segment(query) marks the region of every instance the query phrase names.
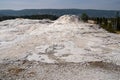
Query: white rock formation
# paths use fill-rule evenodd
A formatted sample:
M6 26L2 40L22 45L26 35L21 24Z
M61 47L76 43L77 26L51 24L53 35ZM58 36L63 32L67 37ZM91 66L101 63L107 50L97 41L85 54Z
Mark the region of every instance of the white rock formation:
M30 61L38 61L48 63L62 63L69 62L80 63L96 61L100 61L112 63L118 65L120 65L120 35L109 33L103 29L98 26L99 25L85 23L81 22L80 21L77 16L71 15L73 16L66 15L59 18L59 19L55 21L45 20L34 20L22 19L8 20L1 22L0 23L0 61L9 60L26 59Z
M57 21L54 22L59 23L76 23L80 22L80 20L78 16L74 15L65 15L61 16Z

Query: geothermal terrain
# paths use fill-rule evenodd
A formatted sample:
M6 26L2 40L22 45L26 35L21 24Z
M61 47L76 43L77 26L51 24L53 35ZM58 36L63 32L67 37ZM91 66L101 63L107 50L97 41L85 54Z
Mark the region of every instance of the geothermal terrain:
M78 17L74 15L65 15L56 20L57 21L46 20L48 19L42 20L36 20L22 19L8 20L0 22L0 80L120 80L120 35L107 32L99 26L95 24L84 23L80 21Z

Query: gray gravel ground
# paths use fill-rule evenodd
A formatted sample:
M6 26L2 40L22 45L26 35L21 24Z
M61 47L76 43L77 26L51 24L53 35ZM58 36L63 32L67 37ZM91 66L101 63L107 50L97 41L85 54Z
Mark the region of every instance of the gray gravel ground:
M66 63L52 64L37 62L32 62L24 60L22 61L15 61L7 62L2 64L1 62L0 67L0 80L120 80L120 66L118 66L113 64L101 62L97 62L81 63L76 64L74 63Z

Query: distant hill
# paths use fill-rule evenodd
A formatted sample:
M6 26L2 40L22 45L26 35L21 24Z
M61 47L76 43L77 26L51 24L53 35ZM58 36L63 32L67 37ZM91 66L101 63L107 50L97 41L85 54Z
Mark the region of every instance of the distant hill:
M117 11L113 10L98 10L84 9L26 9L22 10L0 10L0 16L17 16L32 15L37 15L46 14L55 15L59 16L67 14L76 15L82 15L80 14L85 13L92 17L114 17L115 16L115 12ZM120 10L119 11L120 13Z

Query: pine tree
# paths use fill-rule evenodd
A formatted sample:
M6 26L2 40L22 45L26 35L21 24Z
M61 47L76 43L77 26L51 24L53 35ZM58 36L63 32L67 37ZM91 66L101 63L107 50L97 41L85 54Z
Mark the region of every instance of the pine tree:
M84 12L81 16L81 19L85 22L87 22L88 18L89 18L87 14L85 13Z

